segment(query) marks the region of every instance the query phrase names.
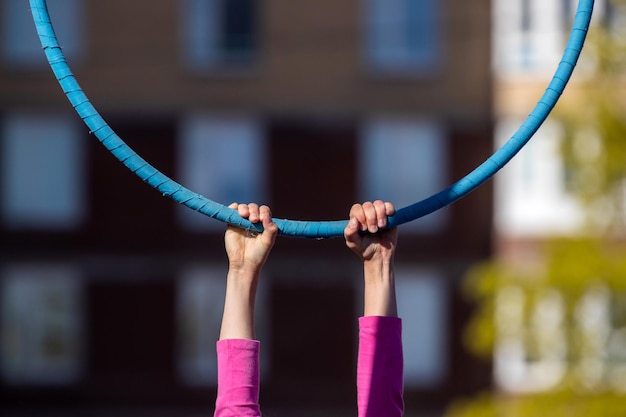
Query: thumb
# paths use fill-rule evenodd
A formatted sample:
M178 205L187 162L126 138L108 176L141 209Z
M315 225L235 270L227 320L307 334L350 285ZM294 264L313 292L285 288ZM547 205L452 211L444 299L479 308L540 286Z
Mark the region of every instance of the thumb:
M345 229L344 230L344 236L346 241L349 242L356 242L359 238L359 232L358 234L359 228L358 222L355 217L351 217Z

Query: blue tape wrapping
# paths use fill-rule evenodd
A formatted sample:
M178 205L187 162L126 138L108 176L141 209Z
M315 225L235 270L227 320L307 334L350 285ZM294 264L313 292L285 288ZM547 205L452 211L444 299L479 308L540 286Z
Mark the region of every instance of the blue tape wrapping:
M40 41L50 66L64 93L92 134L130 170L161 193L190 208L218 220L241 228L262 231L262 227L240 217L237 212L188 189L163 174L138 155L113 131L99 114L82 90L67 63L54 31L45 0L29 0L32 15ZM505 144L485 161L464 177L436 194L398 210L389 220L390 226L397 226L425 216L451 204L467 195L489 179L513 158L528 142L547 118L562 94L575 68L584 44L593 12L594 0L579 0L576 14L567 45L560 63L551 81L536 106L524 122ZM342 236L348 220L326 221L302 221L283 219L275 219L281 235L312 238L325 238Z

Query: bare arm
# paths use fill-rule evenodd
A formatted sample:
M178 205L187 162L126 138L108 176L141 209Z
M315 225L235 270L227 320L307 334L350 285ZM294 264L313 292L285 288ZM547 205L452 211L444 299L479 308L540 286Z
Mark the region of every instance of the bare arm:
M265 231L257 235L245 230L231 226L227 228L225 235L225 244L229 262L224 310L220 334L220 340L227 339L255 339L254 322L254 309L258 282L262 268L273 246L278 230L277 225L272 221L270 207L253 204L239 204L233 203L229 207L237 210L242 217L247 218L253 223L261 221Z
M273 246L278 230L271 218L271 213L269 207L252 204L238 204L234 203L229 206L237 210L242 217L247 218L253 223L261 221L265 232L257 234L228 225L225 235L225 245L229 262L224 309L220 334L220 339L217 343L218 369L218 390L214 417L233 417L240 416L261 417L259 402L259 353L260 343L255 340L254 321L254 311L257 287L262 268Z
M350 213L350 220L344 232L346 245L362 259L364 267L364 316L388 316L397 317L397 309L395 289L394 262L394 255L397 242L397 228L387 229L387 217L395 214L395 209L391 203L378 201L352 205ZM369 232L362 235L358 232Z
M394 255L397 242L397 232L396 228L386 229L388 216L393 215L395 210L392 204L378 201L352 205L350 213L350 221L344 232L346 245L356 253L364 263L364 317L359 318L359 347L357 369L357 404L359 417L378 416L402 416L404 411L403 394L403 360L401 336L401 321L397 316L394 268Z

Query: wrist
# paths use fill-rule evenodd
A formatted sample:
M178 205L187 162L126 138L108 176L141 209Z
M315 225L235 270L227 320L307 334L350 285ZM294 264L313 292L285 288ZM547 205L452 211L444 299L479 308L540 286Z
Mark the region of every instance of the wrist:
M389 280L393 278L394 264L393 255L388 256L378 256L364 261L364 276L366 280L371 279L378 281L384 281Z
M236 311L238 317L242 317L247 316L253 312L259 280L257 276L249 274L241 274L233 271L229 271L227 276L225 302L225 311Z
M256 270L243 269L230 267L227 274L227 281L228 285L241 290L252 287L256 286L259 280L260 274L260 269Z
M219 340L230 339L254 339L254 311L258 280L248 274L241 275L229 271L227 279L226 292L224 303L224 308L220 333Z
M364 316L397 316L397 310L395 288L395 276L393 264L389 259L389 261L367 262L364 267Z
M234 262L230 261L229 266L228 275L237 278L254 278L259 276L261 272L262 267L258 265L252 265L248 263L244 262Z

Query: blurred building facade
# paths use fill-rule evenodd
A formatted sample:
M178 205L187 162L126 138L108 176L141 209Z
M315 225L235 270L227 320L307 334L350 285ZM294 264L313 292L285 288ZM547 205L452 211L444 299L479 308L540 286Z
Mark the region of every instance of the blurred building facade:
M503 144L521 124L540 98L559 63L569 34L578 2L574 0L546 2L494 0L493 5L493 55L495 136L496 146ZM562 135L557 117L550 117L521 153L506 167L496 179L495 206L495 221L498 245L502 253L518 254L526 241L531 247L539 240L558 234L568 233L579 228L582 220L580 208L566 189L566 178L559 151L559 140ZM582 59L563 98L571 98L571 91L576 88L576 80L583 76L585 63ZM596 4L595 15L602 14L601 10L606 2L601 1Z
M48 5L64 52L84 91L114 130L146 160L187 187L221 203L255 201L270 204L276 217L310 220L344 219L352 202L381 198L403 207L430 195L471 171L492 152L491 2L384 0L310 1L266 0L106 1L56 0ZM196 407L211 412L215 394L215 344L221 319L226 263L222 240L224 226L167 200L140 181L97 143L71 109L46 64L25 1L2 0L0 92L1 171L0 274L0 402L5 410L39 407L51 413L77 406L89 408ZM257 326L262 345L262 407L278 417L283 410L355 410L356 319L362 308L360 265L341 240L282 239L277 242L260 286ZM461 332L472 307L462 300L459 282L468 266L492 254L492 190L488 183L456 205L402 227L397 258L399 307L404 320L406 406L410 412L441 409L454 396L472 393L490 383L490 367L471 358L461 345Z
M552 275L552 282L543 284L553 289L543 294L531 296L532 283L499 289L495 298L494 374L496 385L501 391L520 394L548 392L566 382L570 369L577 369L575 376L585 380L588 387L594 386L614 369L620 370L623 359L615 360L615 350L623 352L623 345L614 341L624 332L617 315L622 299L612 294L605 282L612 277L599 274L577 278L584 281L585 290L580 294L573 290L570 295ZM544 266L539 274L545 280L553 265L546 261L548 250L546 244L555 239L589 237L589 233L581 233L588 224L588 213L571 185L571 173L565 165L561 147L566 134L563 117L558 117L559 106L523 150L499 173L494 182L494 243L496 258L520 270ZM541 96L559 63L571 29L578 2L574 0L547 2L493 0L493 52L495 135L496 146L502 145L522 123ZM600 25L610 34L622 29L624 14L619 1L604 0L595 2L591 29L587 44L568 87L561 100L569 102L570 109L579 107L582 120L594 104L583 101L595 71L601 71L597 56L600 37L596 30ZM588 152L599 132L589 130L578 133ZM593 345L593 349L576 340L568 339L568 325L576 329L578 337ZM579 370L576 353L589 350ZM572 264L569 278L573 286L577 285L572 271L582 268ZM622 378L613 385L623 391L624 382ZM592 258L594 254L588 250L582 257ZM602 225L602 220L598 218L592 226ZM569 262L563 251L561 263ZM541 347L532 352L532 342ZM596 50L588 45L595 42Z
M569 35L578 4L578 0L567 0L543 3L523 0L494 0L493 5L493 17L492 57L494 88L495 141L497 147L509 139L539 100L559 63ZM495 226L498 251L501 255L514 257L549 237L579 232L584 223L583 209L572 190L568 190L568 176L559 147L564 137L563 118L558 116L559 106L524 149L495 179ZM595 55L588 42L562 100L571 103L579 102L586 83L598 69ZM623 13L619 0L599 0L594 2L591 31L593 37L594 27L602 26L615 33L621 29Z

